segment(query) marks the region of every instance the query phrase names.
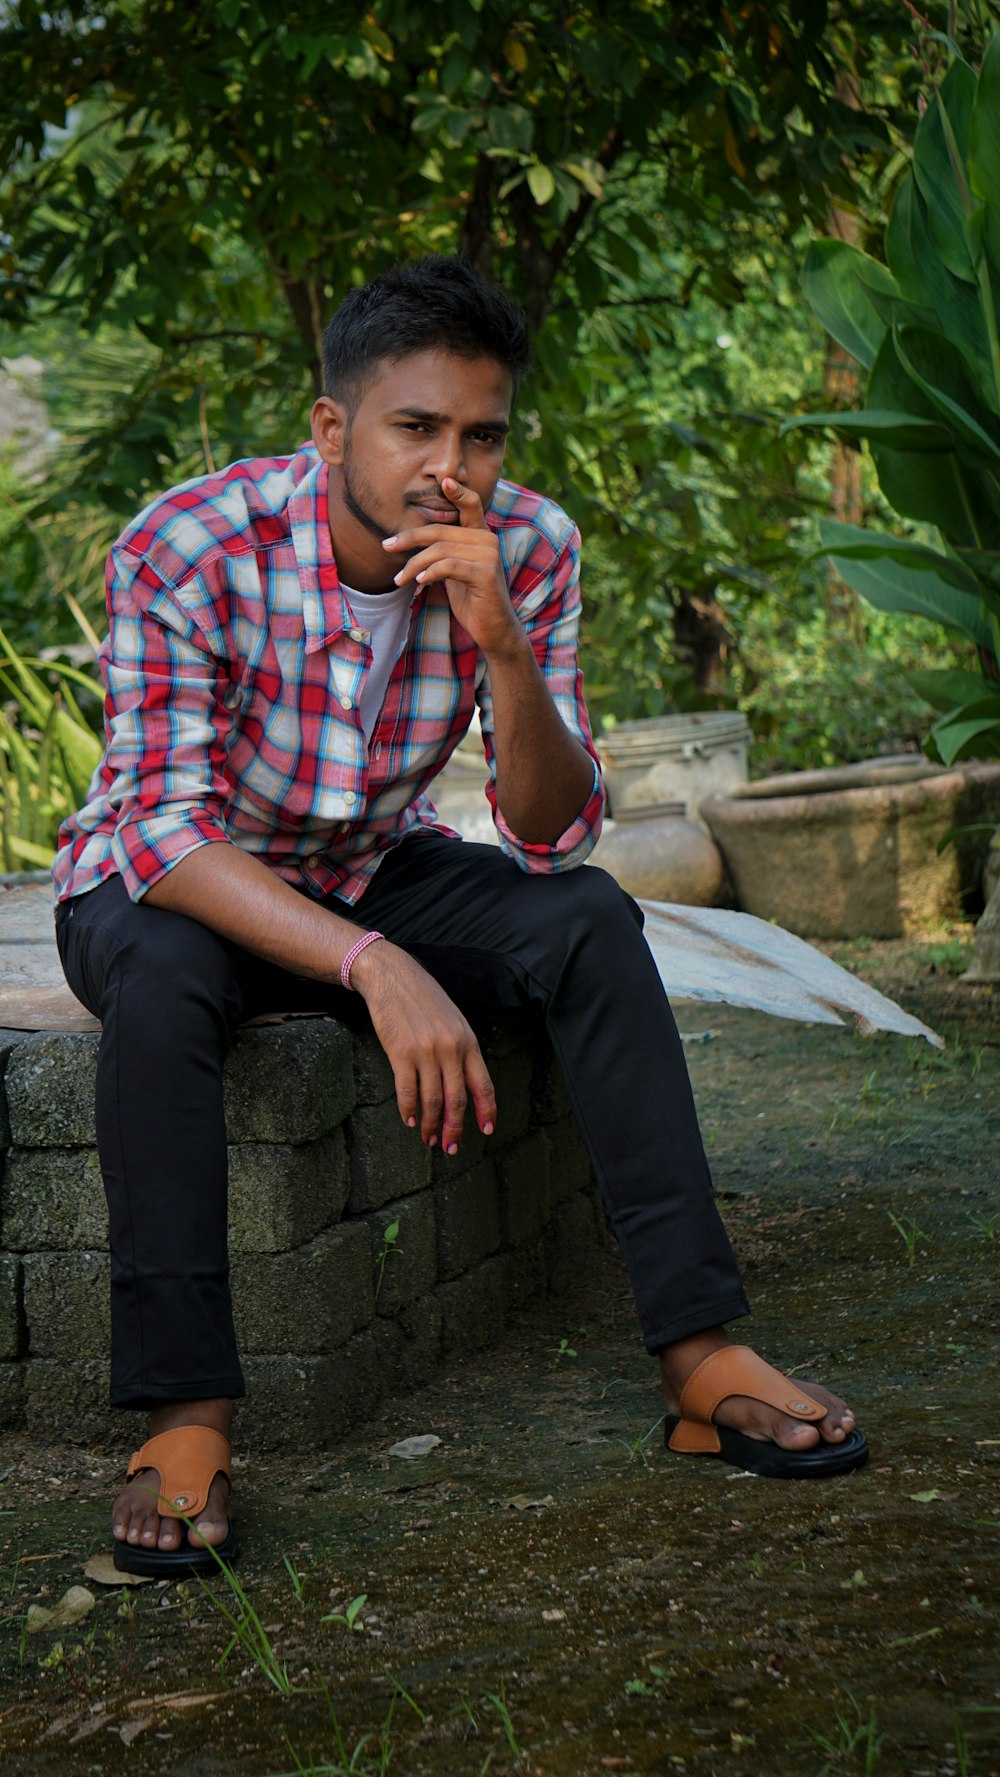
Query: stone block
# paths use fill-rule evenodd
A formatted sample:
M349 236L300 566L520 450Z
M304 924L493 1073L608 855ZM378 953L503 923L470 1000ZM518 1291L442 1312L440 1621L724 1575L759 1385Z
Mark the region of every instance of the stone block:
M455 1156L447 1155L439 1146L431 1151L431 1178L435 1185L451 1183L458 1171L466 1171L491 1157L498 1145L504 1143L505 1135L502 1131L492 1137L486 1137L480 1131L476 1123L474 1110L470 1102L466 1115L459 1151ZM498 1130L501 1118L498 1112Z
M419 1190L428 1184L431 1176L431 1151L422 1144L418 1131L408 1129L402 1121L394 1102L356 1109L346 1127L350 1162L350 1194L347 1206L353 1215L380 1207L396 1198Z
M26 1254L23 1260L23 1296L28 1346L32 1359L86 1360L106 1357L110 1347L110 1262L106 1253L79 1252Z
M497 1135L505 1142L515 1139L529 1127L532 1114L531 1094L534 1069L532 1052L525 1048L491 1051L488 1064L497 1099Z
M0 1434L20 1430L24 1420L24 1401L26 1364L22 1362L0 1362Z
M547 1042L536 1051L531 1092L533 1123L543 1125L558 1122L571 1114L571 1107L561 1073L553 1051Z
M438 1252L438 1275L443 1280L456 1278L496 1249L501 1242L496 1180L492 1165L485 1162L438 1185L435 1190Z
M349 1183L346 1142L343 1131L339 1129L314 1141L296 1145L282 1143L242 1142L229 1147L229 1218L232 1252L281 1252L300 1245L339 1220L347 1198Z
M429 1381L440 1362L443 1317L440 1303L429 1295L413 1301L392 1320L378 1319L374 1329L384 1395L403 1394Z
M555 1294L561 1294L579 1285L586 1262L602 1242L594 1199L588 1191L582 1191L555 1209L545 1237L549 1290Z
M435 1202L434 1193L429 1189L389 1204L365 1218L371 1237L371 1269L375 1280L376 1304L379 1318L394 1317L405 1307L432 1290L438 1278ZM399 1235L381 1265L384 1230L395 1221L399 1222Z
M14 1148L9 1152L0 1193L0 1226L4 1248L15 1251L78 1250L106 1246L108 1221L102 1178L95 1148Z
M145 1416L112 1408L109 1403L109 1359L31 1359L24 1363L24 1417L28 1436L47 1444L55 1437L73 1444L92 1447L106 1445L121 1454L123 1465L145 1437Z
M353 1033L353 1061L357 1105L362 1107L380 1104L395 1098L395 1083L392 1068L370 1024L366 1027L356 1028Z
M226 1063L224 1082L227 1137L232 1143L253 1142L304 1143L326 1134L341 1124L355 1104L350 1033L337 1022L323 1018L291 1019L279 1025L241 1028Z
M351 1224L324 1235L291 1253L241 1254L233 1263L231 1281L237 1337L241 1351L251 1354L310 1356L333 1351L359 1329L368 1325L374 1314L370 1235L364 1224Z
M499 1189L500 1224L503 1239L507 1244L518 1246L536 1240L550 1215L550 1145L544 1131L535 1131L525 1137L508 1151L497 1155L496 1166Z
M29 1035L14 1047L7 1062L4 1080L12 1145L32 1148L90 1146L94 1144L94 1102L98 1035L42 1032Z
M550 1193L553 1206L566 1201L579 1191L591 1187L592 1171L589 1155L574 1120L570 1117L550 1126L546 1132L550 1145Z
M548 1291L548 1269L544 1239L537 1239L531 1243L506 1250L503 1255L505 1301L509 1312L534 1306Z
M380 1366L373 1332L367 1331L351 1339L334 1354L302 1359L289 1356L249 1356L243 1365L248 1395L238 1404L235 1431L240 1447L257 1450L295 1449L299 1461L340 1439L356 1424L376 1412L381 1396Z
M3 1082L9 1060L16 1045L26 1037L27 1033L1 1028L0 1033L0 1152L9 1147L11 1138L9 1118Z
M462 1354L495 1343L504 1331L507 1305L505 1291L504 1262L507 1255L495 1255L455 1280L439 1284L435 1293L442 1312L442 1356Z
M0 1360L15 1360L22 1355L24 1347L20 1263L16 1258L6 1255L0 1255Z

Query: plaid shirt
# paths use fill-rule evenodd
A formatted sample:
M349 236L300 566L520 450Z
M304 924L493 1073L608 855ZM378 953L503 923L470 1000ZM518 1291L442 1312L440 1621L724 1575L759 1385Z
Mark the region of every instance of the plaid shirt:
M486 519L497 535L510 594L561 717L595 760L592 791L578 817L553 845L526 843L511 830L496 803L490 686L484 658L453 616L441 584L415 590L407 642L394 668L376 727L366 745L359 714L361 688L371 660L368 631L358 628L338 580L327 516L328 469L309 444L289 458L247 460L175 488L146 508L113 545L106 570L110 633L100 652L105 701L106 749L81 810L63 822L53 873L57 900L80 895L118 872L136 901L186 854L204 843L235 842L299 889L356 902L386 852L414 828L438 824L427 789L463 736L478 703L490 776L487 790L501 847L526 871L553 873L582 864L600 833L604 794L584 701L577 655L579 535L555 503L501 480Z

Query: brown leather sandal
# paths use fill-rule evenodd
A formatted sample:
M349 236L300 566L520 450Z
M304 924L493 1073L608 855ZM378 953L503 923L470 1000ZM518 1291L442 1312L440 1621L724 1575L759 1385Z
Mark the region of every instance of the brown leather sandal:
M694 1370L680 1393L680 1414L665 1416L665 1442L673 1452L716 1457L744 1470L775 1478L819 1478L845 1473L866 1463L870 1452L864 1434L855 1427L839 1445L822 1442L806 1450L790 1451L770 1442L757 1440L735 1429L714 1423L713 1415L723 1400L734 1395L750 1397L806 1423L823 1419L826 1409L745 1346L728 1346L709 1355Z
M219 1432L207 1426L191 1425L171 1429L149 1439L131 1458L126 1480L131 1482L146 1469L155 1470L160 1476L159 1507L161 1514L193 1522L206 1505L211 1484L220 1472L231 1482L231 1450L228 1440ZM178 1579L217 1571L219 1560L231 1562L238 1552L232 1529L223 1543L214 1547L196 1546L186 1539L177 1550L154 1549L115 1540L113 1558L116 1570L159 1579Z

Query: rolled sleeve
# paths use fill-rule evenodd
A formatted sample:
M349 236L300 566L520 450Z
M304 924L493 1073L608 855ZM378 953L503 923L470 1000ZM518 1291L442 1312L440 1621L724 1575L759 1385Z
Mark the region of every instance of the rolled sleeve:
M110 585L111 629L105 657L108 797L117 819L110 849L131 899L137 901L188 853L207 843L230 842L225 823L230 790L223 770L232 717L225 701L229 678L226 664L214 655L195 621L145 563L127 558L118 562Z
M513 606L529 639L549 693L565 725L586 750L594 763L591 791L577 816L553 844L527 842L514 832L498 806L496 793L492 701L487 673L476 690L490 779L486 787L500 848L526 872L555 874L578 867L592 854L601 833L605 803L605 790L586 707L578 652L581 603L579 576L579 531L572 525L551 562L540 569L532 555L515 571L511 592Z

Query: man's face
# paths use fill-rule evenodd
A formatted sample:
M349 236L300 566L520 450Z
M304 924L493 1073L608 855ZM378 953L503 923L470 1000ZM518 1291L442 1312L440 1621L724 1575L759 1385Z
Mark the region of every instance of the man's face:
M382 362L353 412L324 396L313 408L313 438L330 467L330 519L338 561L346 579L370 569L386 579L386 555L381 549L382 539L409 527L458 522L457 510L442 493L442 480L448 476L473 489L487 508L501 471L512 397L511 378L502 365L489 358L468 359L440 349Z

